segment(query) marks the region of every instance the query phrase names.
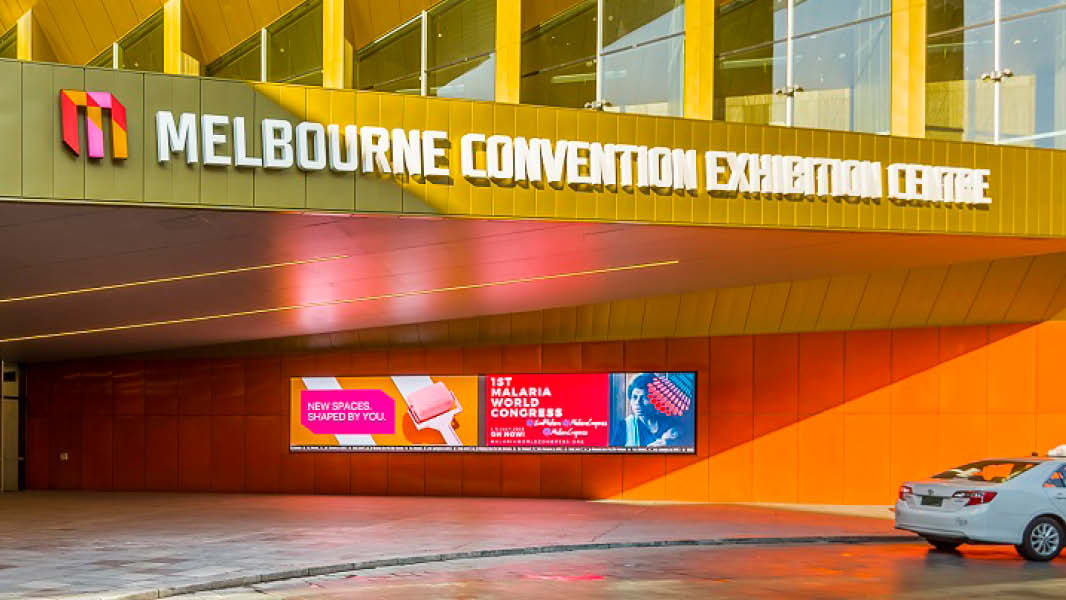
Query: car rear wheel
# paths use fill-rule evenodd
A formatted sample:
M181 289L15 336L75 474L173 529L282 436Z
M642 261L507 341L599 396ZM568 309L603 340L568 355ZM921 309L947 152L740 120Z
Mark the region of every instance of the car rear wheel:
M1038 517L1029 524L1024 533L1022 544L1014 546L1019 554L1028 560L1039 561L1048 561L1054 558L1061 552L1064 541L1064 530L1058 521L1050 517Z
M927 537L925 538L937 551L948 552L956 550L961 544L961 542L941 538Z

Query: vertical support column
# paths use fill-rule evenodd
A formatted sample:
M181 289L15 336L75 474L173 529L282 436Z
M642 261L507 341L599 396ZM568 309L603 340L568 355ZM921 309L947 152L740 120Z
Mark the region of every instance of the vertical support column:
M16 35L17 37L17 59L29 61L34 59L33 52L33 33L32 9L22 15L18 20L16 25L17 29Z
M497 0L496 5L495 64L495 98L496 102L518 103L520 99L521 67L522 5L522 0Z
M698 119L712 119L714 102L715 48L715 18L716 2L704 0L685 3L684 80L684 117Z
M925 136L926 60L926 40L927 0L893 0L891 21L892 55L891 74L891 134L896 136L921 137Z
M323 22L323 88L339 89L350 87L351 73L351 67L350 62L352 53L351 44L346 33L346 15L345 0L323 0L322 6Z
M164 72L168 74L199 75L200 71L199 49L191 23L185 14L182 4L182 0L166 0L163 6L164 54Z

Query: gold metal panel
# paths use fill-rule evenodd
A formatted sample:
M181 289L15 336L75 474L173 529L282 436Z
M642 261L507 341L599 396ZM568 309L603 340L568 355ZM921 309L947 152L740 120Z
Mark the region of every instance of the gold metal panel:
M709 334L712 319L716 300L716 294L714 290L699 292L689 292L682 295L679 302L675 335L680 337L691 336L704 336Z
M893 135L915 137L925 137L926 34L927 0L893 0L891 22L892 57L891 116L891 130Z
M613 340L632 339L641 337L645 312L645 300L639 299L611 301L608 319L608 338Z
M850 328L854 319L869 279L869 274L838 276L831 278L823 303L816 326L820 330L845 330Z
M715 60L715 14L718 3L708 0L691 0L685 4L684 99L684 117L695 119L711 119L713 115Z
M761 284L754 287L749 310L744 327L744 332L754 334L779 332L782 318L789 295L791 285L790 281L781 283Z
M22 66L18 61L2 60L0 64L0 78L13 82L13 87L0 97L0 138L10 140L9 144L0 147L0 195L12 197L23 195L23 153L22 122L19 117L22 113Z
M180 157L173 157L169 162L160 163L155 159L154 152L156 147L155 114L157 110L172 110L176 115L185 112L200 113L200 83L197 79L173 76L144 76L144 112L143 129L145 133L143 147L145 152L151 153L145 164L144 181L144 201L149 203L177 205L184 204L197 204L200 200L200 187L201 167L199 163L189 164ZM131 137L131 149L134 141Z
M924 267L910 270L889 324L892 328L924 326L929 320L930 313L937 296L932 290L939 290L943 287L948 271L948 267Z
M1003 320L1033 262L1032 256L997 260L992 262L972 305L966 320L971 323L997 323Z
M523 0L496 0L495 69L495 101L506 103L517 103L519 99L521 68L521 19L523 7ZM537 0L525 0L525 3L531 3Z
M907 270L894 270L871 273L851 326L857 329L866 329L883 327L891 321L892 315L908 274Z
M108 90L125 101L129 150L129 158L122 160L114 160L110 157L111 139L111 128L105 123L111 116L105 116L104 141L107 157L101 160L109 162L110 169L85 168L84 173L85 198L109 202L118 201L138 203L143 201L144 195L142 172L145 168L146 154L155 148L145 148L143 131L145 126L144 96L142 92L145 80L141 73L116 70L86 69L85 74L85 86L91 90Z
M975 298L988 273L990 262L980 261L953 265L949 267L945 278L928 317L935 322L953 315L966 315L971 310Z
M256 94L252 88L244 82L207 79L200 82L201 106L210 106L215 114L244 118L246 130L246 146L254 155L259 155L258 147L261 143L255 124L267 114L262 107L257 112L257 105L266 102L263 96ZM265 179L276 179L277 175L265 170L254 171L247 168L205 168L200 173L200 203L233 206L251 206L258 201L260 205L279 206L289 206L283 203L273 204L264 200L268 195L263 188L254 189L255 180L261 177ZM233 157L232 127L230 125L225 143L220 146L220 153ZM293 200L303 201L304 191L300 185L299 196ZM284 116L279 109L268 115L274 117ZM280 190L270 189L274 193ZM201 139L204 131L200 131ZM175 157L179 162L181 157Z
M725 289L717 291L710 328L709 335L725 335L742 333L746 322L754 289L753 285L744 287Z
M307 173L306 178L306 204L309 209L355 211L355 179L349 174L326 171ZM342 93L332 93L325 90L310 88L307 91L307 110L309 117L324 122L338 124L343 135L345 126L356 124L356 96L354 92Z
M661 338L673 335L677 327L681 298L681 294L671 294L648 298L645 303L643 325L640 337L651 338Z
M789 295L782 318L780 331L811 331L815 330L822 307L830 282L828 278L792 282Z
M1057 253L1034 257L1004 318L1007 322L1035 322L1043 319L1051 305L1056 292L1066 279L1066 253Z

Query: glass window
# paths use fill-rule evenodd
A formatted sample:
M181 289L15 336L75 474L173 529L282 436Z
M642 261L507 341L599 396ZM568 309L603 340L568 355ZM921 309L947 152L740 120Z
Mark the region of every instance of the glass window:
M1011 69L1014 75L1002 80L1001 101L1001 142L1053 148L1066 148L1066 10L1057 10L1018 19L1003 21L1001 37L1002 42L1001 59L1003 67Z
M603 0L603 49L604 53L645 43L684 32L684 4L682 0L643 0L636 2L629 0Z
M297 7L267 28L267 80L273 82L302 83L306 85L321 85L322 76L323 22L321 3L316 0Z
M733 0L719 5L716 32L715 116L720 119L763 124L792 125L815 128L887 133L890 127L891 65L891 0L808 0L790 3L785 0ZM791 3L794 32L790 41L787 26Z
M993 134L993 83L981 80L981 74L993 70L993 26L984 26L933 37L928 41L927 58L926 112L926 137L938 139L990 142Z
M930 36L928 43L926 107L927 136L934 137L1066 149L1066 87L1066 2L1043 0L1002 0L997 3L938 0L930 5L930 22L935 11L982 8L982 25L971 25L969 17L955 20L955 24L964 23L963 28Z
M1046 488L1066 488L1066 476L1064 476L1064 468L1059 468L1051 474L1042 486Z
M929 0L927 7L927 33L931 35L940 32L992 22L994 18L994 0Z
M674 36L667 39L635 48L603 55L603 97L614 106L606 110L617 110L623 112L656 115L681 115L683 110L683 60L684 40L682 36Z
M684 0L600 0L602 7L592 0L583 3L527 32L522 41L522 72L521 97L523 103L582 108L600 100L604 110L661 115L681 115L683 110L684 60ZM597 14L601 10L603 15L601 50L597 51Z
M164 68L164 59L163 18L162 11L159 11L118 42L118 67L122 69L142 71L162 72Z
M113 55L113 45L109 45L106 49L88 63L88 66L104 68L114 68Z
M773 91L785 85L786 45L780 42L775 44L759 46L750 50L735 52L719 58L716 64L715 86L716 90L716 118L729 121L763 124L785 125L785 100L783 96L774 94Z
M421 94L421 27L420 20L415 20L397 31L367 46L358 53L356 64L356 89L385 91L414 94Z
M604 19L602 68L602 98L611 104L607 110L656 115L681 115L683 110L684 33L684 4L682 0L652 0L637 2L630 0L602 0Z
M891 9L891 0L807 0L794 3L794 35L798 36L839 26L890 13Z
M999 483L1012 479L1034 467L1040 463L1033 461L989 460L965 464L933 476L934 479L953 480L960 480Z
M719 55L786 38L785 21L787 6L785 0L727 0L719 4L715 24L715 41L716 51Z
M1001 17L1007 17L1059 6L1066 4L1063 0L1001 0Z
M430 11L427 16L427 58L428 94L437 96L488 100L494 99L495 83L495 62L496 0L457 0Z
M592 0L539 26L525 35L521 49L522 75L520 95L523 103L568 107L581 107L596 99L596 3Z
M881 18L794 39L793 52L794 77L796 84L803 87L803 91L795 95L795 126L825 129L888 133L890 128L891 74L891 45L889 18Z
M250 81L260 81L262 77L261 58L261 33L257 33L235 48L206 66L205 74L210 77L214 77Z
M0 58L17 59L17 27L13 27L0 38Z

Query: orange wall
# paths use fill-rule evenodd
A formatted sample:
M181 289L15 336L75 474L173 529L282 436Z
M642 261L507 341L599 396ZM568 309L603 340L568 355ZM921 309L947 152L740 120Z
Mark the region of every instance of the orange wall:
M493 347L319 353L295 356L191 360L98 360L36 365L28 367L27 477L30 488L503 496L875 504L890 504L900 481L986 455L1028 455L1066 442L1066 322L1027 326L986 326ZM291 376L400 373L481 373L500 370L557 372L696 368L699 372L699 456L641 456L370 454L289 454L287 450L287 379ZM58 461L59 452L69 452L69 461Z

